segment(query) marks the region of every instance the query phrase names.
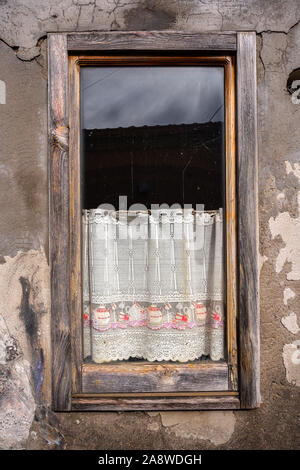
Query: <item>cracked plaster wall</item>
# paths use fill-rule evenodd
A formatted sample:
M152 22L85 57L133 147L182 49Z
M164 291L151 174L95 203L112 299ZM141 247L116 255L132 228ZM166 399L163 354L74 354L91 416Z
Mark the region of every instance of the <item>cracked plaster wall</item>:
M0 0L0 81L1 85L0 174L0 448L55 449L120 449L141 448L145 449L260 448L299 448L300 440L299 420L300 352L299 318L300 278L300 163L300 104L294 104L286 90L286 83L289 73L300 66L300 1L234 0L163 0L124 1L120 0ZM51 31L92 30L135 30L165 29L190 31L215 30L253 30L257 32L258 56L259 193L261 288L261 366L262 406L255 411L235 412L91 413L56 414L50 411L49 284L48 252L47 105L46 34Z

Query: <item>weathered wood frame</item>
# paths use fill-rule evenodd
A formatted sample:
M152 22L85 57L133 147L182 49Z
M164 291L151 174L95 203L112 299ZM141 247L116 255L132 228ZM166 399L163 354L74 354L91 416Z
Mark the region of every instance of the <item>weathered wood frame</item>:
M57 411L76 410L207 409L252 408L259 405L259 315L258 292L257 173L256 81L255 33L227 33L189 34L177 32L112 32L108 33L56 33L48 35L49 94L50 184L50 246L52 314L51 319L52 345L52 406ZM170 63L190 63L222 64L225 70L226 136L227 301L228 387L221 385L208 390L214 375L224 376L224 371L211 364L194 367L150 364L141 365L152 381L141 381L142 387L132 393L125 388L114 394L114 384L117 376L139 377L138 366L121 365L108 369L104 366L82 365L80 242L80 174L79 67L85 64L128 62L149 63L150 59ZM161 387L159 379L165 372L174 373L188 381L179 389ZM106 380L105 393L83 393L83 382L92 378L92 384ZM195 379L189 380L193 372L201 386L195 389L190 386ZM132 51L145 51L142 55L130 56ZM158 51L170 52L169 56L159 57ZM238 73L235 81L235 61ZM87 55L91 51L99 55ZM235 139L236 122L238 133ZM187 53L194 51L193 57ZM125 51L131 51L127 57Z

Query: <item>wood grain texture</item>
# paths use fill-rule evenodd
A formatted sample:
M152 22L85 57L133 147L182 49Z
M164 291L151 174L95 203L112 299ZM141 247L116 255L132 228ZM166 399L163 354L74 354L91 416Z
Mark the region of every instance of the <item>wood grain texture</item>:
M213 363L215 362L201 363L180 364L172 363L129 363L99 365L95 364L87 364L83 365L82 376L82 391L87 393L140 392L173 392L208 391L215 390L228 391L228 367L226 363Z
M225 128L226 178L226 221L225 225L226 229L225 237L226 263L226 304L227 344L227 359L229 370L229 386L231 390L238 390L238 364L237 341L237 295L238 287L237 264L237 199L236 176L236 140L235 91L235 66L233 57L228 56L225 68Z
M125 411L132 410L138 411L149 410L164 411L187 410L216 410L220 409L224 410L231 409L240 409L240 403L238 398L233 396L231 397L226 396L222 397L201 397L187 397L171 397L149 398L143 397L127 398L123 397L115 398L73 398L72 405L72 410L77 411Z
M242 408L254 408L260 404L260 391L259 380L260 368L259 363L260 359L259 354L260 341L259 336L259 280L258 257L258 211L257 188L257 118L256 85L256 33L247 32L238 34L237 69L237 104L238 126L238 180L239 208L239 272L240 278L239 301L240 376L241 402Z
M99 50L182 50L216 51L220 50L227 51L236 51L236 33L190 33L175 31L144 31L126 32L115 31L111 32L89 32L67 33L68 41L68 50L88 50L92 51Z
M48 38L48 58L49 82L48 86L49 100L49 136L50 146L49 150L50 192L50 258L51 280L51 330L52 352L52 405L55 410L67 410L71 408L71 383L70 379L71 365L69 300L69 206L68 153L68 126L67 103L68 77L68 60L66 36L59 34L50 34Z
M69 125L70 129L69 162L69 184L70 232L70 307L71 329L72 381L72 393L81 392L81 367L83 358L82 351L82 288L81 263L81 191L80 138L81 134L80 123L80 68L76 57L72 55L69 59Z

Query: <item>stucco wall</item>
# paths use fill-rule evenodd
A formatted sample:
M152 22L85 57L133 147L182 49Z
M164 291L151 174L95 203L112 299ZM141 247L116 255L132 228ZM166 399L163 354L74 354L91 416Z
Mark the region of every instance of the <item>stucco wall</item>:
M285 88L289 73L300 66L300 4L298 0L275 1L251 0L176 0L137 1L127 0L0 0L0 157L0 448L55 449L131 449L274 448L300 448L300 409L300 206L300 104L293 103ZM83 30L113 30L168 29L189 31L218 30L253 30L257 32L258 57L259 200L261 273L261 368L262 406L254 411L131 413L69 413L56 414L50 411L49 342L50 305L49 300L47 146L47 92L46 33L50 31Z

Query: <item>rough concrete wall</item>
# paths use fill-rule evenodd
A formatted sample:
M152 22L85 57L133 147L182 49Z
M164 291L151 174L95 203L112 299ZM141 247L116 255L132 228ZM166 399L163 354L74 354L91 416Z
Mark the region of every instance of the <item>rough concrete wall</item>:
M122 449L141 448L145 449L260 448L299 448L300 324L299 312L300 286L300 137L299 132L300 104L294 104L286 90L286 83L289 73L300 66L300 1L226 0L163 0L126 1L118 0L0 0L0 110L1 116L0 139L0 234L0 448L55 449ZM45 35L48 31L93 30L113 30L129 30L174 29L187 31L218 30L255 30L258 34L259 198L261 271L261 366L262 406L254 411L131 413L53 413L49 408L49 356L49 271L47 257L48 245L46 87Z

